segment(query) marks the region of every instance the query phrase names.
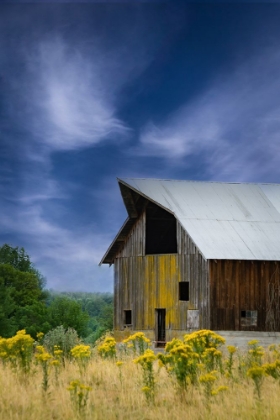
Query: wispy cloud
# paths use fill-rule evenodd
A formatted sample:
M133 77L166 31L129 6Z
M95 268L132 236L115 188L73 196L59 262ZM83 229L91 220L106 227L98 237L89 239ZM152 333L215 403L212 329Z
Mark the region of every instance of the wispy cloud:
M69 150L94 145L106 139L119 139L119 135L126 136L128 128L116 115L113 92L108 90L103 75L103 67L107 65L98 50L90 61L82 52L70 48L59 38L41 42L36 46L34 52L28 56L28 67L30 79L26 82L26 90L30 93L24 97L30 98L29 107L31 108L29 114L32 115L32 108L34 112L30 128L35 138L49 147L53 150Z
M256 57L252 57L239 64L225 77L215 79L208 89L176 111L162 124L156 125L151 121L143 128L140 138L140 146L137 153L149 156L158 156L170 162L176 160L178 164L186 162L186 158L192 156L203 162L210 177L225 179L246 180L259 180L269 178L271 171L271 166L279 159L280 147L280 72L280 51L277 47ZM280 169L274 167L274 175L280 175Z
M63 290L112 291L112 269L110 272L104 268L97 267L102 255L102 254L109 242L109 238L103 233L98 233L93 225L82 229L78 229L62 227L44 214L44 208L41 202L32 202L32 197L22 197L19 203L11 202L4 207L3 216L0 220L0 228L2 232L9 232L9 235L15 234L21 241L21 245L25 247L36 266L48 280L47 287ZM18 243L12 245L16 246Z
M112 271L105 267L98 267L98 263L119 226L117 214L125 212L123 208L114 211L114 216L107 225L103 231L95 220L102 194L101 188L90 201L90 193L81 183L74 186L75 174L69 168L67 159L70 155L75 164L82 167L83 163L75 159L76 154L86 148L91 149L107 141L117 145L128 139L131 130L118 114L123 100L121 90L146 68L152 58L152 50L158 46L155 34L146 34L141 20L132 23L109 13L107 20L109 28L97 21L98 10L88 9L92 16L87 17L84 9L76 8L79 19L75 17L75 8L71 7L70 18L62 18L62 9L57 8L58 16L54 17L51 8L34 10L30 8L22 15L10 13L1 18L0 61L5 77L5 85L0 97L5 103L5 125L2 117L0 129L7 129L1 143L2 159L4 151L7 164L0 167L1 215L0 223L1 239L15 245L24 246L38 269L48 278L47 286L62 290L112 290ZM82 206L90 203L90 215L85 222L76 208L79 197L84 194ZM143 42L143 35L156 40L149 43ZM95 180L94 167L89 176ZM111 29L114 38L107 37ZM81 169L80 176L83 180L85 175ZM108 195L108 184L103 190ZM48 14L45 22L44 10ZM106 7L102 13L107 16ZM110 202L114 206L113 198Z

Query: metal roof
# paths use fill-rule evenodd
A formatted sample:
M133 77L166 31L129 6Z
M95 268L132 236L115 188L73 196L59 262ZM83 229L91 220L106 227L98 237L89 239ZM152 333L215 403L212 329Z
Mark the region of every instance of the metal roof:
M117 180L122 184L135 191L144 197L154 202L173 214L188 233L202 254L207 259L269 260L280 260L280 184L256 184L166 180L146 179L133 179L128 178ZM107 252L106 256L116 240L115 240Z

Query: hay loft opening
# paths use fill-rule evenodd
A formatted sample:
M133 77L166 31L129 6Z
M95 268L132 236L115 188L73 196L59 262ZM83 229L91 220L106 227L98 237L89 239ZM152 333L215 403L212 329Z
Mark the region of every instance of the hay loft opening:
M157 254L168 254L177 253L176 223L175 217L170 213L158 206L152 203L148 203L146 210L146 234L145 251L146 255Z

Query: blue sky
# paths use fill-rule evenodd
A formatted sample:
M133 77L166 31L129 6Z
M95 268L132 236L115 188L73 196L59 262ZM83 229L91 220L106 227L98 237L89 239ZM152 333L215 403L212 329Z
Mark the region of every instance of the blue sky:
M98 267L98 263L126 217L126 213L115 177L163 178L249 182L280 182L280 5L276 3L189 3L131 2L125 3L51 3L29 4L25 2L6 2L0 6L0 242L24 247L37 267L47 279L47 287L59 290L112 291L113 267Z

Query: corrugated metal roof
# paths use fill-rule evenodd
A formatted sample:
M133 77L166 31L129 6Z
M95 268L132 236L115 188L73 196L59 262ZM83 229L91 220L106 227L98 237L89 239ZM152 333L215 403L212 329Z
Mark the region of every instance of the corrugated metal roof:
M134 179L126 178L118 181L127 186L171 212L172 212L190 236L206 259L270 260L280 260L280 184L246 184L192 181L159 180L151 179Z

